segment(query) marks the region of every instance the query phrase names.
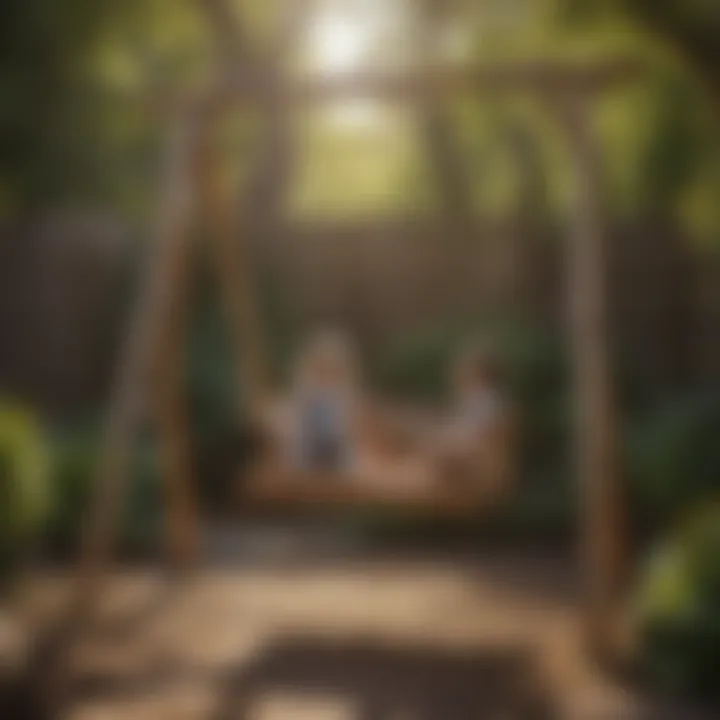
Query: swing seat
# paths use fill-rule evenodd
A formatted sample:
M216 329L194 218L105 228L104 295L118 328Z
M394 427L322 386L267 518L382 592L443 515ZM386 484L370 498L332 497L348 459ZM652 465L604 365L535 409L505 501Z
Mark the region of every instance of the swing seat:
M450 463L433 463L429 457L411 449L413 438L422 440L415 446L421 448L424 440L438 432L437 421L427 414L414 410L387 406L373 412L371 451L361 458L356 468L346 472L303 470L287 466L281 458L278 427L274 427L262 456L242 473L238 483L240 508L250 511L272 510L299 511L317 509L391 509L432 516L474 517L490 510L498 504L509 490L514 474L511 470L513 454L512 433L502 432L497 436L493 453L495 461L484 466L482 473L473 473L471 478Z
M243 508L256 510L269 509L285 510L349 508L358 509L384 508L410 511L426 514L474 515L489 504L489 499L455 491L438 486L421 489L389 486L379 487L376 483L363 481L362 477L350 479L337 475L288 471L284 473L277 472L260 480L256 479L245 485L241 495Z

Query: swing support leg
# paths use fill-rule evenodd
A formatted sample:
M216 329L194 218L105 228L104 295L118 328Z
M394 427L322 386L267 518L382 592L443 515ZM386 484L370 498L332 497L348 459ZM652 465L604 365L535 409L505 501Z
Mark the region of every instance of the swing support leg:
M580 542L582 567L585 574L586 608L586 633L591 652L597 657L606 658L614 654L610 644L614 643L616 602L620 578L623 522L616 440L616 423L609 353L605 281L604 236L601 219L601 180L599 162L590 127L589 98L574 98L562 107L561 119L575 166L576 191L574 232L568 237L568 274L571 320L571 344L575 378L577 466L581 482Z
M111 397L111 409L95 485L95 493L82 539L79 573L67 611L37 654L38 674L42 676L44 702L51 708L63 708L68 688L73 653L93 623L118 530L121 508L127 486L136 427L146 411L150 377L158 349L156 341L175 310L177 283L189 248L190 237L188 231L193 210L193 170L197 148L198 118L193 112L182 115L172 127L169 136L157 241L139 302L131 322L130 333L121 354L118 378Z

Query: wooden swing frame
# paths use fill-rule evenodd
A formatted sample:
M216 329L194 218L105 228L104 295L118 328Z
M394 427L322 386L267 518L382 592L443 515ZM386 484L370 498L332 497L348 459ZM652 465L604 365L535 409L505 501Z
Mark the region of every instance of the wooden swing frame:
M621 567L621 505L615 434L615 415L607 337L600 160L589 123L596 97L634 75L634 67L625 61L580 65L538 62L452 68L428 68L392 74L360 73L339 78L290 82L281 72L277 53L261 62L247 53L232 12L223 0L200 0L213 29L219 54L217 83L204 93L148 102L171 116L156 243L148 274L119 367L97 486L82 547L81 570L70 615L78 618L76 637L96 606L105 573L111 558L122 495L126 482L134 428L142 414L151 411L157 421L163 452L166 501L166 546L172 564L189 568L197 561L199 527L191 466L191 442L184 399L182 355L191 255L191 228L196 212L202 215L213 239L212 248L228 317L239 356L240 385L251 416L260 409L266 384L264 355L255 308L253 278L236 195L223 187L216 138L218 125L227 111L248 107L261 111L267 122L266 160L286 137L288 117L300 107L360 97L415 104L419 108L436 108L443 99L461 93L507 94L520 92L536 97L556 118L567 141L575 172L574 219L566 246L570 328L577 414L576 461L581 487L579 542L585 576L587 632L591 647L601 653L609 640ZM337 503L357 502L344 491ZM279 48L288 45L287 31L281 31Z

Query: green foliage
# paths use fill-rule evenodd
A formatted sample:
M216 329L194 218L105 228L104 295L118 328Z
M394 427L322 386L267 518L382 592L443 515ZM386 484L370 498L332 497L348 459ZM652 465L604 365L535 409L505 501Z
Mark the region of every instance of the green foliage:
M563 339L555 334L531 327L517 327L510 330L506 348L508 382L518 417L519 447L522 465L526 472L542 475L567 475L566 461L570 453L571 408L569 400L569 373L568 360Z
M146 218L154 173L149 172L157 144L153 124L126 95L150 89L156 83L180 85L211 55L200 47L207 30L194 13L196 3L177 3L172 0L66 0L8 0L4 5L0 33L0 85L4 93L0 121L0 213L20 213L58 204L92 202L122 207L132 217Z
M212 434L224 428L234 418L236 397L234 365L235 361L229 344L228 330L223 320L218 304L210 302L202 302L197 311L189 348L189 379L192 413L202 434Z
M385 391L401 397L417 397L429 399L440 399L447 390L448 367L459 347L461 336L459 330L448 325L434 328L412 334L391 345L389 349L380 356L375 364L374 373L377 385Z
M446 542L498 543L505 544L560 546L567 547L575 532L577 507L576 498L572 488L564 477L535 478L536 482L522 485L496 506L483 509L477 517L469 516L464 519L430 518L396 509L357 511L343 521L373 541L397 541L419 543L429 542L435 547Z
M100 425L94 424L66 429L55 437L54 488L55 501L49 523L47 541L51 553L62 556L73 553L77 550L92 498L93 489L97 476L101 439ZM160 477L157 454L153 443L142 437L133 456L129 486L119 520L118 538L121 552L127 555L145 554L157 546L161 520Z
M200 256L198 266L199 293L194 307L187 351L189 406L196 474L202 480L197 489L202 501L215 511L227 508L238 473L255 451L257 439L247 426L242 399L242 389L237 386L241 357L236 356L232 335L234 331L228 324L212 268L206 265L207 257ZM269 278L260 276L257 292L259 297L257 311L263 315L263 337L271 378L285 375L292 356L294 338L282 289L276 286Z
M52 553L64 554L71 550L75 550L78 544L86 511L89 505L90 493L97 462L98 444L97 432L93 429L66 431L55 439L54 487L55 491L55 501L48 529L48 542Z
M239 361L233 356L228 329L217 294L210 291L209 283L205 283L202 288L200 300L195 310L187 357L189 365L188 381L190 412L197 475L203 479L198 489L203 502L218 507L227 501L227 490L232 477L235 463L234 446L238 420L236 409L237 397L235 363Z
M641 577L637 598L637 621L640 634L643 666L649 680L666 691L687 694L717 694L720 689L720 505L714 503L691 515L685 527L668 543L654 554Z
M144 555L157 550L159 546L163 515L162 476L156 444L149 438L142 438L134 456L129 496L126 501L121 521L120 540L122 550L129 555Z
M36 421L29 412L22 408L4 403L0 408L0 573L7 571L18 558L39 536L46 518L51 500L49 481L50 459L44 437Z
M644 526L661 527L692 505L720 488L720 445L717 440L720 435L720 397L710 395L690 398L668 404L639 422L631 431L628 438L628 458L636 517Z
M84 201L119 207L135 220L147 221L152 203L159 130L127 97L161 87L194 88L206 81L216 53L198 3L169 0L66 0L8 0L0 27L0 81L4 99L0 119L0 211L19 212L41 206ZM714 130L715 107L698 90L697 76L716 87L720 64L715 32L719 24L716 4L705 0L658 2L651 0L550 0L521 3L509 14L501 1L483 3L484 22L478 24L474 55L479 61L503 58L576 57L636 54L648 61L643 79L621 96L598 107L598 123L607 128L605 140L614 209L682 208L682 220L705 236L718 238L720 218L717 214L717 134ZM332 113L318 112L303 123L303 161L291 201L297 208L338 213L413 206L433 208L433 179L424 176L423 149L413 133L411 118L386 108L366 123L327 122ZM488 122L496 102L483 101L463 118L451 118L471 182L485 212L497 204L512 211L529 167L522 168L497 130L508 124ZM521 125L531 140L523 153L558 205L573 180L538 112ZM287 4L284 0L259 3L235 1L236 9L242 13L249 46L262 49ZM404 58L402 47L385 42L378 52L390 63ZM673 62L675 77L669 78L666 45L694 62ZM713 118L711 131L699 129L700 116ZM474 24L459 11L457 26Z
M558 475L534 476L531 483L521 484L516 493L499 506L490 516L482 521L480 531L491 537L505 538L535 544L561 542L566 543L571 542L575 530L578 507L575 488L568 473Z

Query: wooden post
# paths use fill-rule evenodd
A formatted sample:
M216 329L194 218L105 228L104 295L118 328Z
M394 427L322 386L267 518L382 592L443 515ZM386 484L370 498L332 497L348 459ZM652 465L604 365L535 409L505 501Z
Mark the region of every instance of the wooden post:
M561 114L574 164L574 218L567 239L567 263L572 355L574 370L576 413L576 461L581 484L580 494L581 502L580 524L582 567L584 572L587 607L587 639L594 654L606 657L614 638L614 614L619 572L621 517L615 415L608 339L604 242L601 212L601 185L600 166L590 127L590 99L578 95L562 105Z
M42 675L42 700L52 712L58 712L63 706L74 651L92 624L101 593L106 571L111 561L130 469L135 432L139 421L147 410L147 398L157 347L156 340L172 313L178 270L188 249L190 219L192 211L192 172L197 144L196 119L193 114L184 114L172 127L168 145L157 240L139 301L132 316L129 336L120 354L117 380L112 393L109 418L92 500L82 540L79 573L67 610L57 625L40 639L30 664L29 676Z
M82 574L85 581L81 592L87 598L93 597L104 568L109 560L118 523L123 491L129 473L133 439L137 424L147 407L147 397L158 352L158 340L173 322L178 294L178 285L182 278L190 247L190 229L193 210L194 174L198 143L198 119L195 113L186 113L177 122L170 134L159 219L158 236L141 296L135 310L129 337L120 359L119 375L112 399L108 429L96 486L97 490L82 547Z
M187 374L189 309L192 293L192 251L187 245L178 253L165 321L158 332L152 379L155 390L155 417L157 424L165 501L164 524L164 550L172 567L187 571L197 563L199 548L199 517L194 479L193 441L189 423L187 405ZM191 233L194 228L188 226L186 233ZM196 166L189 169L195 175Z

